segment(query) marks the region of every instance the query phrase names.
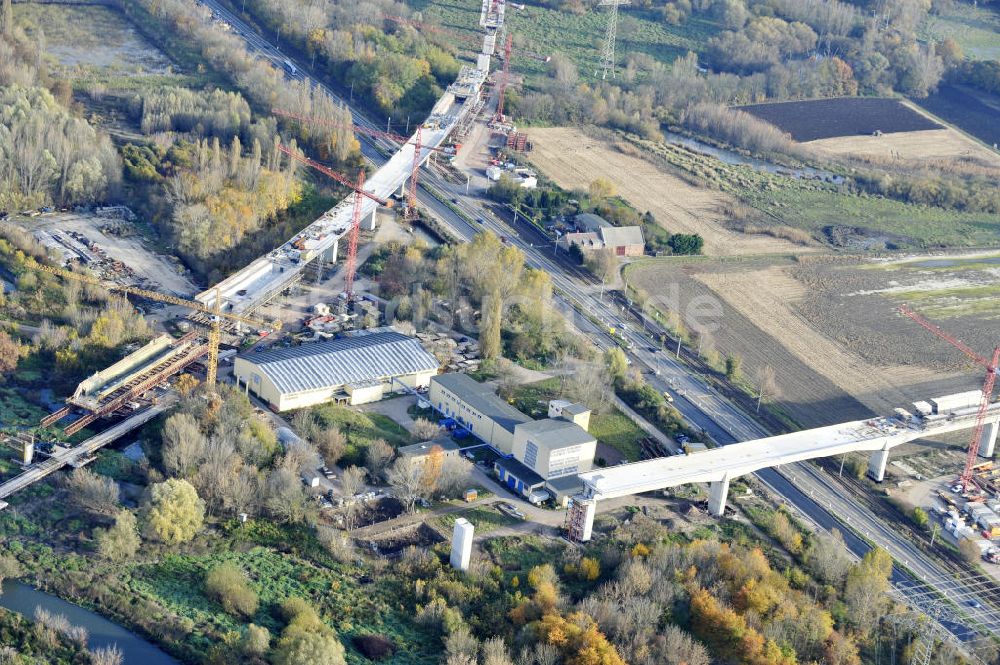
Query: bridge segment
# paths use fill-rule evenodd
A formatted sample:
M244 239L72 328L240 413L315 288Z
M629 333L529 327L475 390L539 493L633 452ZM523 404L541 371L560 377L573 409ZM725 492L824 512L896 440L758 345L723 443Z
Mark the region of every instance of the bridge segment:
M340 239L348 233L352 225L355 193L353 193L280 246L255 260L214 287L197 295L196 299L207 307L214 307L217 289L222 301L223 312L247 313L265 303L297 279L306 265L317 258L329 262L336 261ZM489 73L490 57L494 51L496 35L503 27L505 0L484 0L480 22L484 37L482 51L478 57L476 66L462 66L456 80L449 86L420 127L420 155L416 154L417 132L365 182L365 190L383 199L403 190L415 163L422 164L475 109L483 85ZM377 203L363 196L362 205L362 229L374 230Z
M947 414L918 418L909 414L861 420L747 441L688 455L661 458L592 471L579 476L584 484L583 500L590 502L663 489L691 483L708 483L710 487L709 510L715 516L723 515L729 485L732 480L764 468L861 451L871 451L868 475L878 481L883 480L890 450L904 443L975 427L978 408L970 407ZM992 404L987 413L987 424L979 444L980 456L992 457L1000 427L1000 404ZM590 534L595 510L582 509L580 513L585 522L580 533Z

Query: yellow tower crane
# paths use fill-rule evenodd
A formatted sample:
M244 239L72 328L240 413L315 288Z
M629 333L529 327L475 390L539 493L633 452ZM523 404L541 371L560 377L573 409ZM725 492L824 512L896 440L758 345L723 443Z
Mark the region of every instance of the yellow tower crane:
M173 304L210 315L211 323L209 330L209 355L206 376L206 385L214 388L216 381L222 318L252 326L259 329L266 329L277 332L282 327L279 320L265 321L222 311L221 306L222 299L219 289L215 288L214 306L208 307L197 301L193 301L140 288L113 283L92 276L34 262L31 268L58 276L99 286L107 289L156 301Z

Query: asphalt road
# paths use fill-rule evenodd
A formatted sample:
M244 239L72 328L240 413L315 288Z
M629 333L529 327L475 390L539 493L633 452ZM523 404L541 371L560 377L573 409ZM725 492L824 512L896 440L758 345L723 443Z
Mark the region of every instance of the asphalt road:
M1000 596L995 585L957 581L933 559L915 548L903 535L865 508L846 498L847 490L809 463L802 463L756 473L759 479L811 521L824 529L839 528L852 552L861 557L871 546L853 533L851 529L888 551L911 572L912 576L896 566L892 579L901 593L926 610L933 612L931 588L955 604L939 622L960 640L974 639L976 626L991 632L1000 632ZM617 343L606 328L627 318L619 306L594 294L593 281L570 269L556 255L550 241L519 224L517 229L482 206L482 199L465 195L463 187L446 181L427 167L421 174L421 184L441 191L461 214L424 191L418 192L419 203L451 228L457 237L467 241L483 229L494 232L524 252L528 266L548 271L556 290L556 305L602 349ZM658 369L661 374L649 378L657 390L669 390L676 396L674 404L689 422L701 428L720 445L766 437L770 433L667 353L648 349L659 346L660 329L646 320L641 325L634 320L623 329L626 340L631 343L630 360L651 370ZM285 60L296 62L214 0L202 2L233 27L254 50L280 67ZM359 135L363 154L376 166L385 161L382 151L394 151L393 143ZM346 101L327 86L309 77L299 62L295 78L307 80L347 106ZM355 123L373 129L382 129L352 107ZM603 323L595 325L591 317Z

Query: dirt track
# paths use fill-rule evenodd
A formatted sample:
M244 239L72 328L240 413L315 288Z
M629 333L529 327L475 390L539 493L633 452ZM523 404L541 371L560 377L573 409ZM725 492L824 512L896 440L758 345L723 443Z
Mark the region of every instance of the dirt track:
M696 187L642 158L625 154L606 141L592 138L577 128L540 128L531 130L530 135L534 148L529 158L542 172L563 188L586 190L591 181L603 176L614 183L619 194L641 212L650 211L661 226L672 232L701 234L705 241L704 251L708 255L744 255L782 253L802 253L805 248L787 241L768 237L747 235L727 229L720 208L731 201L727 195L711 189Z

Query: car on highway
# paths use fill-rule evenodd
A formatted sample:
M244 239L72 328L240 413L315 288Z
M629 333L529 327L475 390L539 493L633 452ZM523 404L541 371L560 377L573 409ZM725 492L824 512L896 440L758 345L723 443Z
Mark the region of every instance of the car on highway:
M666 390L664 390L662 394L663 394L664 399L669 403L673 403L674 399L670 392Z
M969 599L968 604L970 607L978 609L982 607L981 603L975 600L970 600Z
M456 204L460 203L458 202L460 201L456 198L452 198L451 201L451 203Z
M650 346L647 350L651 353L655 353L658 349L656 347Z
M480 224L484 224L484 219L481 217L477 217L475 221Z

